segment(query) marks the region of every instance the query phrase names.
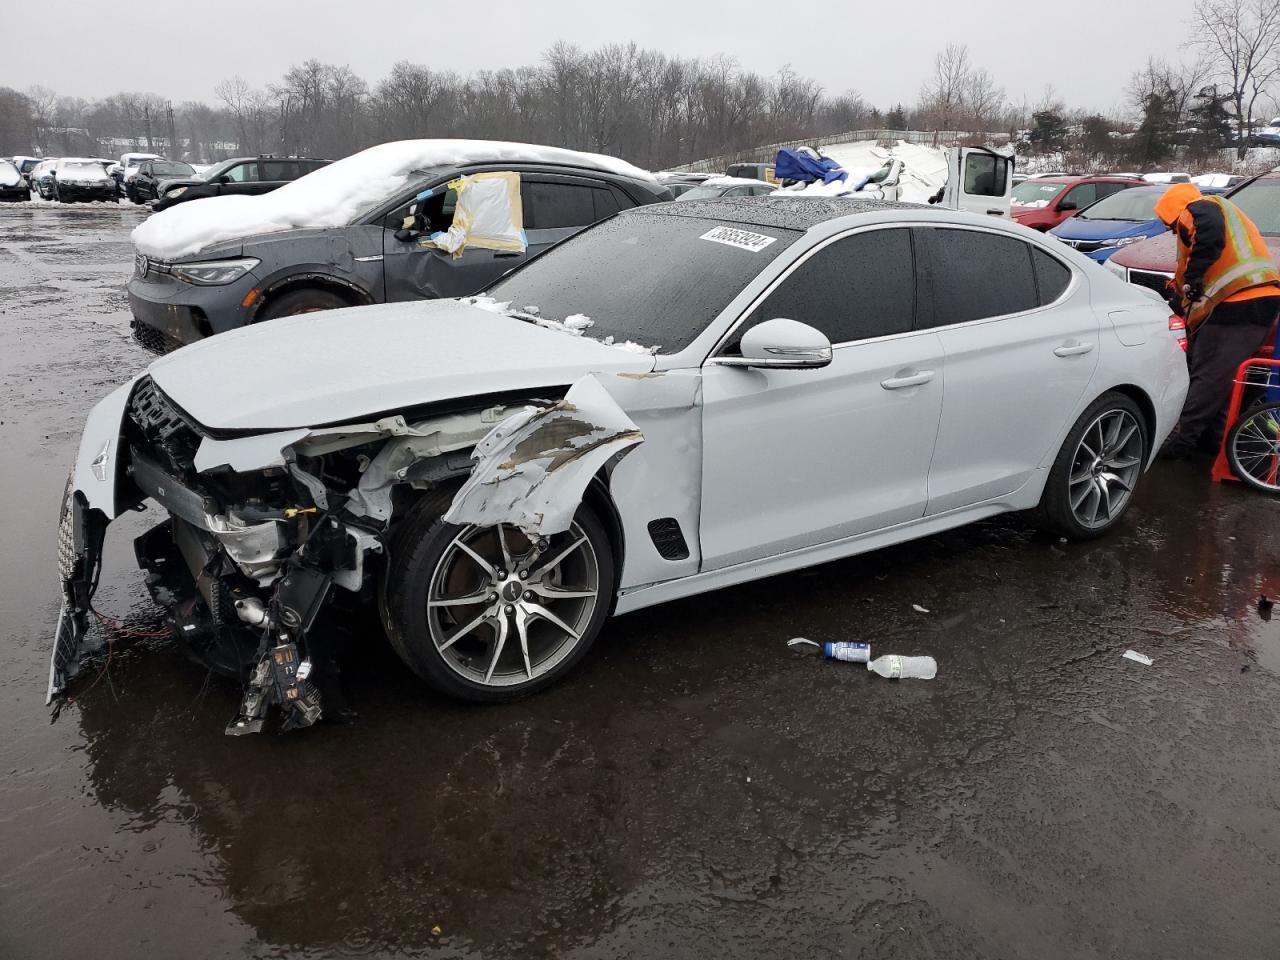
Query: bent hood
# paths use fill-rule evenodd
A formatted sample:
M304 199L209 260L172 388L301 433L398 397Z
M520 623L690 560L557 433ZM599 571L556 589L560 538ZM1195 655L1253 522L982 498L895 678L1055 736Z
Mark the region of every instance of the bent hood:
M357 307L284 318L214 336L155 361L148 370L157 387L200 423L215 429L264 431L331 424L419 405L488 394L566 386L590 372L649 372L656 365L653 356L533 324L457 301L443 300Z

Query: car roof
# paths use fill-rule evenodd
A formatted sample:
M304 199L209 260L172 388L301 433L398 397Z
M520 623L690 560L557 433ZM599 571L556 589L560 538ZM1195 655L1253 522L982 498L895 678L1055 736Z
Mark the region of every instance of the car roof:
M775 192L771 196L707 200L686 200L639 207L620 214L641 213L730 221L757 226L804 231L824 222L853 215L894 210L929 211L927 205L899 202L858 200L846 198L786 197Z

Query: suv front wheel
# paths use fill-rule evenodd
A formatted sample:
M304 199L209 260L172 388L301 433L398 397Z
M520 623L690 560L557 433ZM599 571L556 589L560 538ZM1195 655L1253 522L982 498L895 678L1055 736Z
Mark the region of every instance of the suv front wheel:
M340 308L350 306L349 302L337 294L327 290L315 288L304 288L286 292L266 303L254 322L259 322L289 316Z

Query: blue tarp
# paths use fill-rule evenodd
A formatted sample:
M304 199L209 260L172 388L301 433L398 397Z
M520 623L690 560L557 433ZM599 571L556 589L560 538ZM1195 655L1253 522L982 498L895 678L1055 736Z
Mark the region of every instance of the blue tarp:
M780 180L792 180L802 182L812 182L820 180L825 183L848 179L848 173L834 161L826 158L816 159L804 153L788 149L780 149L775 160L775 176Z

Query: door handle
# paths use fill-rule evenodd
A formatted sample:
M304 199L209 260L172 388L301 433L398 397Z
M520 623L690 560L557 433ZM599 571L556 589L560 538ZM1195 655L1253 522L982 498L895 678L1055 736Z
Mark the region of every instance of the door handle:
M933 370L926 370L913 374L891 378L881 381L882 388L889 390L896 390L926 384L934 378L935 374Z
M999 208L991 208L986 211L988 215L991 215L999 217L1004 215L1005 211Z
M1087 354L1093 350L1094 344L1090 342L1082 343L1070 343L1061 345L1053 350L1055 356L1063 358Z
M495 252L494 257L497 258L515 258L521 256L521 253L511 252Z

